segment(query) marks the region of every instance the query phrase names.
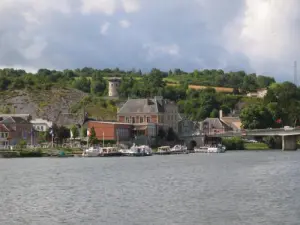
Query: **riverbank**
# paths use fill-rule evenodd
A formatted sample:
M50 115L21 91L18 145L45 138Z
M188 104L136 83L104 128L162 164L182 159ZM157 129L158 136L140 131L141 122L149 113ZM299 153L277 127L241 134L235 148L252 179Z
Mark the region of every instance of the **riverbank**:
M82 154L82 150L81 149L73 148L75 149L67 148L59 148L55 149L18 149L1 151L0 153L0 157L3 158L18 158L37 157L72 157L77 156Z

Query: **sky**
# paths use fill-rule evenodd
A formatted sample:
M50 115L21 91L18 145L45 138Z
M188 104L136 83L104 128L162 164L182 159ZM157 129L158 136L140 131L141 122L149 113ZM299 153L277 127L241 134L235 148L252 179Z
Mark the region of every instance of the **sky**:
M298 60L300 69L300 0L294 0L50 0L0 0L0 67L21 68L30 71L35 71L40 68L59 69L90 67L99 68L141 69L145 71L155 68L166 70L177 68L187 71L206 69L222 69L226 71L234 71L243 70L260 74L273 76L279 80L292 80L294 60Z

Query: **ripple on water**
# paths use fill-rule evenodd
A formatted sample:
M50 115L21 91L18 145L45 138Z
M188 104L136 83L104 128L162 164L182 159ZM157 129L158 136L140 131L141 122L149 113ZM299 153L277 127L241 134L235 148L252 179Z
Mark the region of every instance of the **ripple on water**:
M0 178L1 186L0 190L1 204L0 224L17 225L21 224L40 225L47 225L68 224L77 225L120 224L124 225L143 224L160 224L164 225L181 224L247 225L262 224L266 225L299 224L300 218L300 176L300 152L285 153L279 152L229 152L215 155L195 154L172 156L157 156L141 158L107 158L85 159L78 158L58 159L0 159Z

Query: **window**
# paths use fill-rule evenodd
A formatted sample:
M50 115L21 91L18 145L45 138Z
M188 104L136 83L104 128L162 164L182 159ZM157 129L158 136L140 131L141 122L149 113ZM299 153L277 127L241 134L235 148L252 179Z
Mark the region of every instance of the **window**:
M126 123L130 123L130 118L129 117L125 117L125 121Z
M150 123L151 122L150 117L147 117L147 123Z
M132 123L135 123L135 119L136 118L132 117Z
M140 117L140 123L143 123L144 122L144 118L142 117Z

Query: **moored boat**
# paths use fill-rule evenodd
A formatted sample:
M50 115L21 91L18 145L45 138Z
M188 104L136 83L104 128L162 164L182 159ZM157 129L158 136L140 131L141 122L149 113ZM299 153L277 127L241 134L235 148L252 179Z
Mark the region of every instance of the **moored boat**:
M226 147L220 144L219 144L215 146L204 146L199 148L195 148L194 151L196 153L224 153L226 151Z
M161 146L161 148L160 146L155 154L162 155L164 155L171 154L171 150L170 146Z
M145 145L137 146L134 144L131 148L126 150L122 150L123 155L130 156L151 156L152 154L152 150L149 146Z
M89 149L83 150L82 157L97 157L101 154L102 150L101 147L97 146L90 146L92 147L87 148Z
M170 154L188 154L189 153L186 146L178 145L176 145L170 149L170 153L171 152Z
M116 147L103 147L101 152L99 156L104 157L122 156L123 155L121 151L118 151L120 150Z

